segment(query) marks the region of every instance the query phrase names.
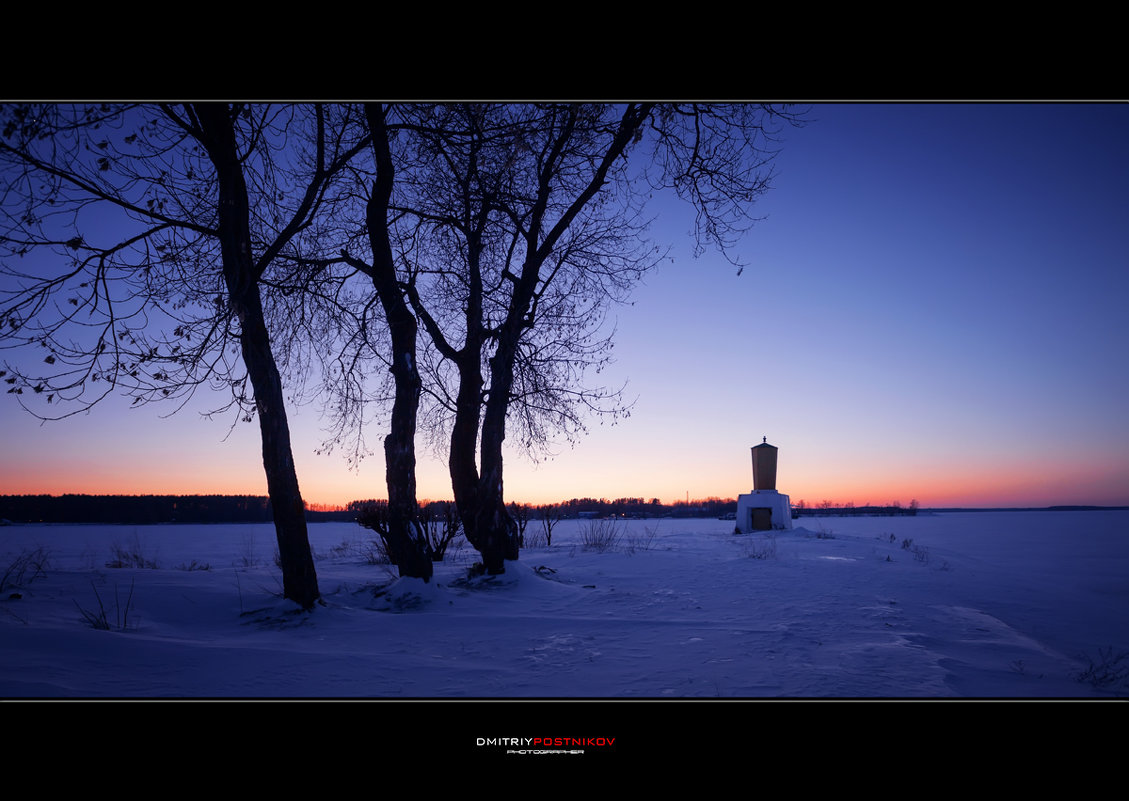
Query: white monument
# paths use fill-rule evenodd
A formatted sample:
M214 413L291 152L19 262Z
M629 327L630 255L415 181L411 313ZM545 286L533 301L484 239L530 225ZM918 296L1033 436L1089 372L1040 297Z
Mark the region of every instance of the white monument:
M777 448L768 444L765 436L762 443L752 448L754 487L753 493L739 495L736 517L736 532L742 534L758 531L792 529L792 516L789 496L778 492L776 488Z

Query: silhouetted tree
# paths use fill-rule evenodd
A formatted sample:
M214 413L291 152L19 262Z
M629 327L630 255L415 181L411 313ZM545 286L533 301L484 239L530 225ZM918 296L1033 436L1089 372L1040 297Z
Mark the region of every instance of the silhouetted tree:
M404 206L421 223L412 228L412 254L431 266L419 266L405 289L443 365L451 365L456 390L441 390L453 413L449 460L453 488L467 538L482 555L486 572L503 572L505 559L517 559L518 530L504 503L502 448L509 420L516 420L527 448L543 441L548 433L577 425L583 413L599 407L599 400L619 401L615 392L585 393L579 380L585 368L604 357L611 339L592 336L608 305L619 301L662 254L647 241L641 211L650 192L670 188L697 210L696 254L709 244L726 253L752 220L748 209L768 188L769 143L778 111L753 106L528 104L495 106L467 105L429 109L427 124L418 126L420 145L432 155Z
M401 576L430 579L435 559L425 521L420 518L416 487L416 437L423 384L417 354L418 322L406 297L407 287L415 280L416 268L405 243L415 211L403 209L399 196L418 181L418 153L411 145L416 120L426 107L371 103L354 106L355 116L369 146L352 165L353 180L329 201L335 208L330 225L321 230L322 249L297 261L310 278L299 302L315 287L321 324L312 338L321 343L328 408L332 425L326 451L347 442L354 465L367 455L365 432L372 406L390 407L388 432L383 441L387 506L380 511L380 529L390 560L397 565ZM371 390L374 376L391 388L391 395Z
M40 350L47 368L5 364L7 379L22 405L42 417L52 417L49 407L70 406L60 417L88 408L118 388L140 403L166 398L185 398L203 384L225 387L245 420L259 417L265 474L277 533L285 596L309 609L319 596L290 440L281 376L275 358L263 296L286 284L275 271L280 255L299 244L318 211L328 183L362 144L347 144L336 135L351 128L342 121L330 122L336 107L194 103L179 105L11 105L0 108L0 190L3 194L0 241L5 283L0 311L5 346ZM34 409L24 399L30 395L42 400Z
M507 105L453 104L367 105L364 116L372 136L372 164L361 171L368 252L362 260L357 237L342 232L341 256L308 263L325 270L335 262L367 277L376 296L351 314L365 331L378 304L388 336L386 363L396 388L385 452L390 509L400 509L391 537L401 543L401 572L428 571L415 509L415 440L422 397L428 397L428 429L449 431L448 462L456 503L467 539L480 552L487 572L503 572L505 560L518 557L519 530L504 501L502 448L510 426L528 451L543 447L556 434L579 435L586 415L626 413L618 390L585 387L585 372L606 362L612 339L601 327L604 316L663 255L647 238L643 207L651 192L670 189L697 211L695 254L712 244L725 254L752 219L748 209L767 188L773 122L794 119L773 109L744 105L647 104L605 105L548 103ZM376 339L367 335L354 341L371 348ZM346 211L341 232L347 231L351 214ZM350 358L349 375L361 373Z
M428 503L420 506L420 517L423 522L431 557L434 562L442 561L448 548L460 532L461 524L454 504L446 501Z
M538 507L538 513L545 536L546 540L546 545L551 547L552 530L562 517L562 508L560 504L546 504Z
M390 521L390 536L395 549L392 555L402 575L429 579L432 573L432 550L417 517L415 437L421 389L416 350L417 323L400 288L390 231L391 202L396 176L385 109L380 104L365 105L365 116L371 136L375 173L366 208L366 224L373 262L370 270L359 260L350 260L370 277L383 309L391 345L389 368L396 385L389 430L384 442Z
M512 502L508 506L510 515L517 529L517 543L519 548L524 546L524 532L528 524L530 513L530 506L527 504Z

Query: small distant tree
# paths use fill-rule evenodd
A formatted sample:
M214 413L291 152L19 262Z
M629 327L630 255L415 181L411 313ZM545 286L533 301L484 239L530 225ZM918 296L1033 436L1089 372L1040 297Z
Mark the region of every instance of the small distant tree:
M354 513L356 522L361 526L376 533L380 541L379 549L388 557L389 561L393 561L390 552L390 528L389 523L390 515L387 501L370 499L361 501L352 501L347 505L347 509Z
M461 525L454 503L443 501L421 504L411 518L416 521L430 560L437 562L442 562L450 545L460 533ZM399 544L399 532L389 502L385 500L350 501L347 508L354 513L356 522L364 528L374 531L380 539L382 549L391 563L396 564L394 555ZM423 579L420 575L408 576L401 570L399 575Z
M509 510L517 528L517 539L519 547L524 547L524 532L527 526L530 514L530 505L512 502L509 505Z
M446 552L452 542L460 533L461 525L457 510L453 503L444 501L433 502L421 507L419 518L423 525L433 562L441 562L445 557Z
M563 514L563 507L559 504L546 504L539 507L538 511L539 515L539 519L546 538L546 545L551 547L552 530L561 519Z

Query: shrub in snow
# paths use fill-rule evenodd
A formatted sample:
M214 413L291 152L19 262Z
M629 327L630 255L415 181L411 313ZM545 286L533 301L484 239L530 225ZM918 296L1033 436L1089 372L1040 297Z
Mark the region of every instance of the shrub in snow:
M623 549L626 554L631 555L638 551L646 551L652 549L658 528L657 525L652 527L645 527L642 533L635 532L626 534L623 539Z
M126 568L160 569L157 561L148 557L144 552L138 536L135 531L130 542L126 547L115 541L111 546L111 559L105 563L106 567L115 569Z
M10 560L0 577L0 591L16 587L22 587L38 578L45 578L45 572L49 565L50 552L45 548L40 546L33 549L26 549Z
M775 559L777 556L777 550L776 537L773 535L768 535L764 537L743 541L745 555L749 558L761 560L764 559Z
M522 547L527 549L536 548L544 548L549 546L550 541L549 537L542 528L538 530L532 530L523 537Z
M241 550L238 559L233 565L245 569L250 569L257 566L259 560L256 556L254 535L244 535L241 542Z
M1099 649L1097 659L1090 658L1088 667L1078 674L1078 680L1098 688L1129 688L1129 652L1123 652L1115 655L1111 645L1107 650Z
M101 630L110 630L115 629L123 632L129 624L129 614L132 607L132 601L135 583L131 580L130 590L123 609L119 601L117 585L115 585L114 614L114 623L110 622L107 610L93 582L91 582L91 586L94 591L98 606L98 611L87 610L75 603L85 622L93 628Z
M391 564L391 558L388 556L386 544L383 540L378 538L368 541L362 548L362 556L365 562L370 565L387 565Z
M581 529L581 545L586 550L594 550L598 552L603 552L613 549L619 540L620 534L615 521L611 519L595 519L587 522Z

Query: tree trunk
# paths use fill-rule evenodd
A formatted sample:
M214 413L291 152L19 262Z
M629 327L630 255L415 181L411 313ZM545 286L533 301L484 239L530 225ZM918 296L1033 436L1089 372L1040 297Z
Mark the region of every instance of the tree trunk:
M415 318L408 310L394 279L390 280L378 268L374 283L384 306L392 342L392 372L396 386L389 431L384 440L386 482L389 504L388 539L390 559L397 565L400 576L429 580L433 574L433 562L429 545L418 519L418 505L416 487L415 437L421 388L421 380L415 363L417 328Z
M396 565L402 577L421 578L428 582L433 574L433 562L427 540L418 520L418 506L416 493L414 440L421 383L414 366L415 320L409 317L412 321L412 330L409 337L403 330L397 331L391 322L394 343L399 340L400 344L393 347L394 361L395 393L390 430L384 441L389 509L388 536L390 552L389 556ZM407 339L411 341L410 351L402 342Z
M456 415L452 430L449 460L449 468L454 496L466 539L479 553L487 574L500 574L504 572L504 559L517 559L517 546L510 548L507 524L513 526L502 499L500 461L487 463L485 453L494 451L492 440L488 447L484 437L482 454L477 453L480 423L482 419L483 383L481 356L483 344L482 313L483 290L478 261L481 253L481 241L473 234L468 237L468 294L466 302L466 338L462 349L451 355L458 368L459 382L456 398ZM480 476L476 458L480 454L483 459L483 470ZM498 470L488 469L496 464Z
M476 532L479 543L476 547L482 557L483 566L487 574L495 575L505 573L505 560L513 561L519 559L518 528L505 505L500 472L484 473L479 483L478 506L475 520Z
M283 595L308 610L320 597L312 554L309 544L304 504L300 492L293 458L283 391L264 318L251 244L249 200L242 170L238 157L230 112L226 104L198 104L195 108L205 139L205 146L216 169L219 187L218 227L223 271L232 308L239 321L242 354L252 387L261 430L263 460L275 525L283 578Z
M242 352L254 392L262 439L263 460L271 502L282 571L284 596L306 609L311 608L320 596L311 549L309 544L304 502L301 495L295 468L280 376L276 367L262 315L259 293L255 288L237 308L241 323L241 340Z
M476 524L484 566L488 573L504 573L504 560L517 560L519 556L518 533L517 526L506 508L504 499L502 446L505 438L505 421L513 379L513 365L516 343L508 342L504 335L494 355L490 360L490 389L483 417L480 451L481 475L478 483Z
M448 465L456 507L463 526L464 536L475 549L483 553L484 541L479 535L479 477L476 458L476 448L481 410L481 398L482 382L477 338L468 336L468 344L460 353L457 361L459 372L459 382L456 400L456 415L452 430Z
M387 218L394 176L383 109L377 104L368 104L365 109L372 136L377 172L366 210L366 219L373 258L371 278L385 315L391 338L391 369L395 384L395 394L390 423L390 430L384 441L389 512L388 532L390 557L397 566L402 577L421 578L428 582L433 574L433 561L430 547L418 519L416 480L415 436L422 383L416 361L418 325L400 289L389 237Z
M481 377L476 349L472 354L468 348L460 365L460 382L455 429L452 439L450 463L456 499L463 520L465 536L481 555L484 569L489 574L503 574L506 560L519 559L518 530L505 505L503 481L502 446L505 436L505 420L512 383L514 351L504 338L490 361L490 390L482 412ZM481 464L481 474L475 468L475 447L481 413L482 423L478 457Z

